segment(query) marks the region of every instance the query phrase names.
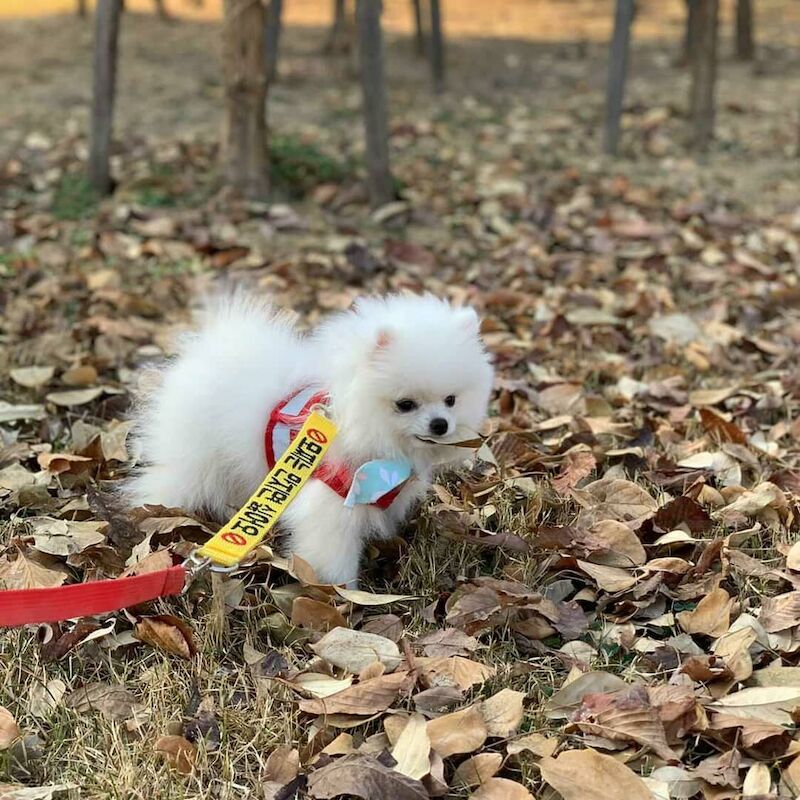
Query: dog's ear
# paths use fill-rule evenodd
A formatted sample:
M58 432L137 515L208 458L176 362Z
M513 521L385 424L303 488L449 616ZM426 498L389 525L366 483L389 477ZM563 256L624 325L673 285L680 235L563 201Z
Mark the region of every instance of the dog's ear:
M387 349L391 344L394 338L392 331L386 328L381 328L376 335L373 354L377 354Z
M476 311L472 307L466 306L456 310L456 317L460 328L470 335L478 337L480 330L480 321Z

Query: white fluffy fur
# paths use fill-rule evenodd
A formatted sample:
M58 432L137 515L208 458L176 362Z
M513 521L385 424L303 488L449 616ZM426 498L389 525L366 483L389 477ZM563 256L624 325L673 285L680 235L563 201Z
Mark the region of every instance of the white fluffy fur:
M320 481L310 480L281 518L281 527L288 535L288 549L308 561L322 580L353 585L356 581L364 542L371 537L391 537L412 506L429 488L433 465L451 458L456 449L422 442L416 436L430 436L429 423L436 416L448 420L450 436L459 428L475 430L484 418L494 373L480 339L478 319L472 308L455 308L435 297L400 295L358 301L353 310L331 317L309 336L300 336L286 319L259 300L237 295L214 302L201 317L198 331L184 338L178 356L164 369L160 385L144 403L137 426L139 447L145 464L128 484L128 498L135 504L154 503L206 512L223 521L242 505L266 474L263 435L269 411L293 390L308 382L322 385L331 395L331 413L340 430L327 458L356 467L368 459L406 456L414 461L416 475L386 512L370 506L344 507L342 498ZM409 414L396 411L396 400L413 398L420 406ZM457 397L452 409L443 402L449 394Z

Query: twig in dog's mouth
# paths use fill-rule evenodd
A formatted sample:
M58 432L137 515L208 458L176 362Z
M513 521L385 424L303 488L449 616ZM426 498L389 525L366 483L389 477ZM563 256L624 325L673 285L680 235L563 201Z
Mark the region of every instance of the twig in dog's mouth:
M485 438L479 434L475 434L472 438L468 439L453 441L427 437L417 435L415 438L422 442L444 446L459 447L469 449L476 449L480 447Z

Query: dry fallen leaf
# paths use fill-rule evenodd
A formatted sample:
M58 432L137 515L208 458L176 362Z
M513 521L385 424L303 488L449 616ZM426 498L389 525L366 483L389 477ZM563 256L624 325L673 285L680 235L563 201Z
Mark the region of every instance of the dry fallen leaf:
M749 768L742 784L742 793L743 797L752 797L765 796L769 795L771 787L771 776L769 767L765 764L757 762Z
M316 654L333 665L357 674L372 662L379 660L390 670L394 670L400 664L401 658L399 649L396 643L382 636L361 631L355 631L343 626L332 630L311 648Z
M301 701L299 705L300 710L306 713L319 715L344 714L365 716L386 710L394 702L407 680L408 672L400 671L387 675L383 675L349 687L341 691L324 698L317 698Z
M165 735L158 738L154 745L154 750L164 756L172 768L184 775L189 775L194 768L197 756L196 746L182 736L174 735Z
M480 753L467 759L458 766L453 775L452 783L454 787L474 788L483 784L496 775L503 763L503 756L499 753Z
M427 729L432 748L443 758L456 754L473 752L482 746L488 736L488 732L479 707L474 705L465 709L441 716L428 722Z
M538 733L533 733L518 737L508 742L506 749L509 755L516 755L520 753L531 753L535 758L548 757L553 755L558 746L558 740L554 738L550 738Z
M10 744L20 736L20 730L14 717L6 707L0 706L0 750L4 750L8 748Z
M657 710L651 703L647 690L642 686L634 686L618 692L606 694L595 694L585 697L581 706L570 718L570 724L564 729L569 733L579 730L585 733L617 741L634 742L647 748L669 763L678 759L668 746L663 723Z
M426 657L434 657L465 656L470 652L474 652L479 646L479 640L455 628L445 628L424 635L417 639L416 645L423 648Z
M557 758L544 758L539 762L542 778L566 800L608 800L610 787L614 787L615 796L629 800L652 800L652 796L641 778L626 766L610 756L601 754L592 749L562 752Z
M297 777L300 769L300 756L298 750L287 746L280 746L271 752L267 759L264 769L263 778L283 786L289 783Z
M683 630L690 634L702 634L716 638L721 636L729 629L732 606L734 601L724 589L718 587L703 597L694 610L681 612L675 617Z
M452 656L450 657L419 657L414 660L414 665L420 672L424 684L432 687L439 686L455 686L463 690L467 690L474 685L482 683L491 678L496 672L495 668L460 656Z
M638 528L641 523L652 516L658 509L658 502L640 486L630 481L617 478L603 478L586 486L574 495L583 508L582 515L592 522L607 519L623 522L633 529Z
M498 778L494 777L489 779L474 792L470 797L473 800L534 800L533 796L525 787L518 783L504 778Z
M768 633L774 633L800 625L800 591L793 591L784 594L764 598L758 620Z
M586 695L614 692L630 688L630 685L617 676L603 670L584 673L557 691L547 702L545 706L545 712L548 717L556 719L569 717L581 704Z
M326 632L336 628L347 628L347 622L339 611L329 604L307 597L301 596L295 598L292 605L291 622L293 626L307 628L311 630Z
M61 407L70 407L84 405L91 402L101 396L105 390L103 387L93 387L93 388L70 390L49 393L46 397L47 401Z
M789 687L756 687L746 688L722 698L708 705L708 709L721 711L736 715L761 720L776 725L785 725L792 724L792 713L800 704L800 685Z
M318 698L323 698L328 697L344 690L352 685L353 681L353 677L349 677L342 679L338 679L323 673L308 672L297 675L292 679L291 684L299 689L303 692Z
M108 719L125 720L133 717L142 712L142 707L137 703L133 694L123 686L98 682L88 684L68 694L65 699L66 706L81 714L97 711Z
M190 659L197 653L191 629L185 622L171 615L161 615L153 617L145 617L139 620L134 629L135 638L152 646L185 659Z
M417 713L411 716L397 739L391 753L397 764L393 768L411 778L420 779L430 772L430 757L431 743L427 732L425 719L421 714Z
M522 722L524 715L523 702L526 697L525 693L505 688L482 702L480 709L489 737L506 739L516 734Z
M47 567L30 557L20 552L14 561L4 560L0 562L0 586L6 589L18 589L51 588L62 585L68 576L65 570Z
M51 366L33 366L31 367L23 367L11 369L8 374L14 382L26 388L38 388L48 383L55 373L55 368Z
M44 683L33 683L30 690L28 710L34 716L41 719L47 719L59 705L67 690L66 684L58 678L54 678Z
M326 800L344 795L354 796L363 800L428 800L429 796L422 783L384 765L375 758L368 755L355 754L350 756L345 756L311 773L308 778L308 792L310 797L320 800Z
M384 605L417 599L413 595L405 595L383 594L345 588L340 586L334 586L336 593L346 600L356 605L370 607Z

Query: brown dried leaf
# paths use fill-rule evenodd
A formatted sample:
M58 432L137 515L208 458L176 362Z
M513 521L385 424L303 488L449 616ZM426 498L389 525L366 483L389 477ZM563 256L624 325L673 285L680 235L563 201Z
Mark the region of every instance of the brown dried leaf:
M443 758L456 754L473 752L483 745L488 735L486 726L478 706L473 705L465 709L447 714L430 721L426 727L432 748Z
M621 568L606 566L578 560L576 565L594 580L601 589L613 593L626 591L631 588L638 582L638 578L627 570Z
M776 633L800 625L800 591L794 591L772 597L765 597L758 619L768 633Z
M702 424L705 430L721 441L726 442L732 442L742 445L747 445L747 436L736 424L727 420L722 416L716 412L708 408L700 408L699 412Z
M658 713L651 704L646 689L640 685L612 694L597 694L584 697L583 704L571 719L571 723L566 727L567 733L577 730L615 740L634 742L647 748L655 754L669 762L677 760L667 743L664 727Z
M390 707L406 683L408 676L407 671L399 671L392 674L380 676L349 687L328 697L304 700L299 703L300 710L306 713L318 715L343 714L365 716L384 711Z
M63 569L51 568L46 566L20 552L14 561L4 560L0 562L0 584L3 588L11 590L17 589L50 588L62 585L67 578L67 574Z
M171 615L160 615L140 619L135 626L134 631L135 638L156 648L188 660L197 653L191 629L185 622Z
M475 638L466 634L462 631L454 628L446 628L431 632L422 636L416 641L416 645L422 647L426 656L431 657L465 656L479 648L479 641Z
M79 713L87 713L91 711L98 711L105 717L109 719L123 720L128 719L141 712L141 708L132 693L123 686L97 682L86 685L68 694L65 699L65 705Z
M360 628L362 632L369 633L390 639L396 643L401 639L404 630L402 620L397 616L393 614L384 614L366 619Z
M626 766L610 756L601 754L591 748L587 750L562 752L557 758L544 758L539 762L542 778L562 796L563 800L609 800L609 787L614 787L614 795L627 800L652 800L652 795L643 780Z
M481 711L487 730L488 736L498 738L506 739L516 734L522 722L524 715L523 702L526 697L525 693L505 688L482 702Z
M355 754L338 759L311 773L308 778L308 793L311 798L326 800L344 795L354 796L363 800L428 800L429 795L422 783L384 765L371 755Z
M33 366L31 367L23 367L11 369L8 374L15 383L26 388L38 388L48 383L55 373L55 368L51 366Z
M733 600L724 589L718 587L714 589L702 599L694 610L681 612L675 616L682 630L690 634L701 634L717 638L723 635L729 629Z
M515 755L526 752L530 753L539 758L552 756L558 746L558 740L538 733L523 735L507 743L507 751L509 755Z
M455 787L473 788L485 784L488 780L496 775L503 763L503 756L499 753L482 753L471 757L460 764L453 775L452 784Z
M554 488L558 493L563 494L574 487L583 479L592 473L598 464L592 450L584 449L567 451L559 473L551 482Z
M414 665L420 672L424 684L428 686L455 686L463 690L467 690L473 686L484 682L493 676L496 671L493 667L459 656L448 657L419 657L414 660Z
M300 767L300 756L298 750L287 746L280 746L271 752L267 759L264 769L264 779L275 782L283 786L295 779L299 773Z
M658 502L640 486L628 480L616 478L603 478L588 485L581 490L573 493L577 501L585 508L580 517L589 517L591 522L604 519L613 519L627 524L633 529L638 528L641 523L652 516L658 509Z
M59 475L67 473L72 474L79 474L88 470L92 463L92 459L84 456L68 453L54 453L40 453L37 458L37 462L41 468L54 475Z
M20 730L14 717L5 707L0 706L0 750L8 749L12 742L16 740L20 735Z
M534 800L533 795L519 783L503 778L492 777L482 785L470 796L472 800Z
M181 774L188 775L193 771L196 762L197 754L196 746L182 736L174 735L165 735L158 738L154 746L154 750L163 755L172 768Z
M372 662L379 660L391 671L397 668L401 661L400 651L396 643L385 637L363 631L355 631L343 626L332 630L315 644L311 645L313 652L333 665L357 674Z
M392 751L392 755L396 762L394 769L411 778L420 779L429 773L431 767L429 754L431 749L431 744L428 734L424 717L420 713L416 713L411 716L397 739Z
M291 624L296 627L301 627L322 632L326 632L336 628L347 628L347 622L339 611L331 605L305 596L295 597L292 605Z
M680 528L684 528L693 534L699 534L706 533L713 528L713 519L697 501L689 497L681 496L668 502L657 511L653 519L654 526L658 531L669 532Z

